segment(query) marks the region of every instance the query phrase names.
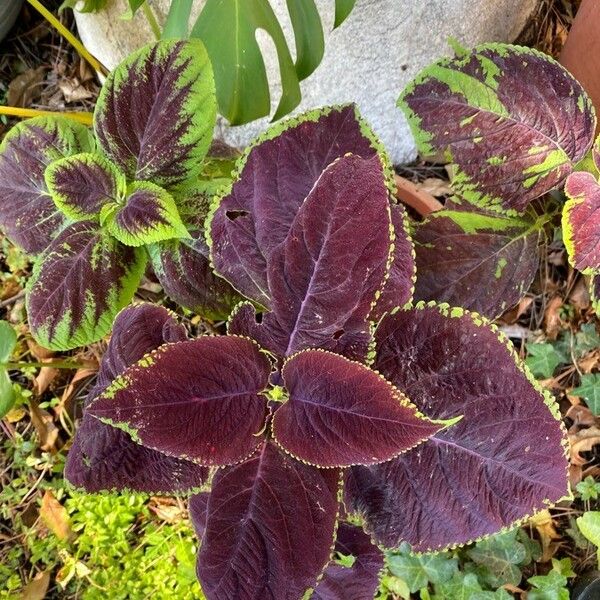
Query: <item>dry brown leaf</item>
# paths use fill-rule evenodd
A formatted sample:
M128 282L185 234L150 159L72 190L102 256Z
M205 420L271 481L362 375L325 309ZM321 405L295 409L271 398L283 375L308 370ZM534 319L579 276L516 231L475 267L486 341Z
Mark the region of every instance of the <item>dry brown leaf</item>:
M45 598L50 582L50 569L36 574L34 578L25 585L21 593L21 600L42 600Z
M66 103L78 102L87 99L94 97L94 93L85 87L78 78L63 78L58 83L58 87L62 92Z
M47 390L59 373L59 370L51 367L42 367L39 372L35 378L33 386L33 392L38 396L40 396Z
M148 508L162 520L168 523L174 523L179 522L186 517L186 511L185 506L181 506L175 499L158 497L152 497Z
M548 339L555 340L562 328L562 322L560 316L560 310L563 305L563 299L559 296L554 296L548 303L544 315L544 321L546 336Z
M44 80L45 71L45 67L39 67L35 69L29 69L12 80L8 87L6 102L9 106L25 108L30 106L32 102L36 101L41 96L41 85Z
M43 495L40 511L40 516L49 529L61 540L67 540L72 534L67 511L63 505L58 501L49 489Z
M572 420L573 420L573 424L569 429L569 433L573 435L584 427L589 427L595 424L596 418L587 406L585 406L579 403L579 398L568 396L569 400L574 404L567 411L566 416Z
M581 311L586 310L590 305L590 297L588 287L584 278L580 277L568 297L569 303Z
M9 423L15 423L21 421L28 412L21 406L21 407L11 409L4 417Z
M61 412L68 408L68 405L79 388L77 384L90 377L95 375L97 371L97 367L92 369L88 368L84 368L78 369L63 392L60 402L55 409L57 416L61 415Z
M539 536L542 549L542 556L539 562L550 562L557 549L559 545L553 542L562 538L557 531L550 513L548 510L544 510L534 515L530 520L530 524L534 526Z
M38 344L31 338L27 338L26 342L29 350L34 357L38 360L42 360L50 358L54 356L54 352L43 347Z
M587 459L581 456L582 452L590 451L595 445L600 444L600 429L596 426L595 426L581 430L574 434L569 434L570 448L570 459L572 464L580 465L584 465L588 462Z
M521 316L529 309L533 302L533 298L528 296L521 299L517 305L503 314L500 320L504 323L510 325L516 323Z
M31 399L29 403L30 413L30 417L38 436L41 449L45 451L56 451L55 446L58 439L58 429L54 423L51 415L46 410L39 408L37 402Z
M592 372L596 367L600 366L600 351L595 351L588 354L582 359L578 360L578 366L581 371L586 374Z
M415 183L416 187L434 196L438 197L442 197L451 195L452 193L449 182L445 180L433 177L424 179L422 182L416 184Z

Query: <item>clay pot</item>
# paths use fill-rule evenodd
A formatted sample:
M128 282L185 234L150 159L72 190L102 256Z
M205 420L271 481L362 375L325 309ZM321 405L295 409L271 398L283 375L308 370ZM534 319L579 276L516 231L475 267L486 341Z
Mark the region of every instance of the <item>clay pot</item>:
M583 0L578 11L564 47L560 56L560 61L582 84L590 96L598 114L600 115L600 2L596 0ZM597 128L597 134L600 130L600 122Z
M24 0L0 0L0 40L4 39L16 21L20 11L23 1Z

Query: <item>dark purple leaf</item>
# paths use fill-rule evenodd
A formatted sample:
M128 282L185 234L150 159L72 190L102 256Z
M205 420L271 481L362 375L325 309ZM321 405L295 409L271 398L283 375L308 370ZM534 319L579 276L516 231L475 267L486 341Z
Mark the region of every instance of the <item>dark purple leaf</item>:
M150 181L164 187L174 187L186 181L193 181L202 168L202 161L209 147L216 118L216 104L213 74L204 46L198 41L163 40L148 45L127 57L108 77L99 96L94 115L94 126L101 146L111 159L123 169L130 179Z
M461 196L482 206L522 211L533 200L559 185L592 146L596 121L591 101L580 84L560 65L549 56L530 48L500 44L484 44L450 59L444 58L423 70L402 94L399 103L407 116L420 151L425 154L449 151L459 170L452 184Z
M203 493L196 494L190 497L189 502L189 510L190 518L196 534L200 540L203 536L206 528L208 503L210 495L210 492L201 492Z
M197 573L207 600L239 599L250 600L277 600L301 598L305 592L316 584L317 578L329 560L333 542L338 506L337 496L340 473L338 469L321 470L301 463L284 454L271 442L266 441L252 458L240 464L220 470L216 473L208 503L207 522L198 557Z
M565 192L569 198L564 207L562 220L563 232L563 239L568 252L571 264L580 271L590 274L600 270L600 185L593 174L585 172L577 172L568 177L565 187Z
M346 523L340 523L338 528L333 561L329 564L310 599L313 600L368 600L374 597L379 586L379 575L384 566L384 558L382 553L371 541L368 535L359 527ZM345 566L335 559L337 557L353 557L354 561L352 566Z
M86 220L71 225L64 229L38 258L28 286L27 309L30 328L35 338L42 346L57 350L64 350L86 345L99 339L109 332L116 315L132 298L144 272L146 260L145 255L141 250L124 247L117 241L98 229L98 225Z
M46 248L64 224L64 217L58 210L47 191L44 175L47 166L54 161L81 152L93 151L94 145L93 136L84 126L72 120L64 118L38 117L17 124L5 137L0 148L0 227L13 242L21 247L28 253L37 254Z
M451 545L462 544L512 525L568 495L566 441L557 405L518 360L509 342L477 316L459 309L420 306L416 309L398 312L383 319L376 332L376 357L374 368L401 390L430 418L445 419L464 415L458 423L441 431L415 449L389 462L371 467L354 467L347 481L347 509L363 514L366 528L378 542L396 548L401 541L408 541L416 551L436 550Z
M307 350L293 356L284 363L282 375L289 397L275 413L272 423L273 438L282 448L300 460L322 467L346 467L356 464L373 464L389 460L422 442L441 429L441 425L433 423L419 415L409 400L377 373L365 366L335 354L318 350Z
M369 339L370 333L367 321L377 294L382 288L390 256L390 221L387 190L379 157L368 159L350 155L337 160L325 170L299 210L286 238L272 253L268 273L272 309L255 328L263 330L255 338L281 358L310 347L323 348L336 351L354 344L357 338Z
M402 206L394 204L390 206L391 218L395 233L393 261L381 295L378 299L376 305L371 314L371 319L375 321L379 320L385 312L397 307L402 307L411 301L414 288L414 280L416 276L416 269L413 244L408 231L406 212Z
M240 158L240 172L230 191L222 198L213 216L208 229L212 247L211 251L215 269L243 294L266 307L271 307L267 279L267 268L272 252L286 237L300 207L325 168L338 158L350 153L366 158L376 156L380 146L359 115L354 104L340 107L316 110L274 126Z
M127 433L104 423L84 412L83 420L77 429L73 445L69 451L65 468L65 477L74 485L92 493L104 490L128 490L155 493L185 492L201 486L208 476L208 469L188 461L175 459L135 443ZM120 312L115 321L111 339L101 365L96 384L88 396L88 402L94 399L122 372L149 352L166 342L175 342L185 339L186 333L173 314L165 308L144 303L131 306Z
M267 386L271 366L268 358L252 340L223 336L219 337L204 337L161 347L128 369L110 385L104 393L87 408L89 413L107 423L125 430L139 443L174 457L188 459L207 466L233 464L249 456L262 442L257 435L264 427L267 409L266 398L262 393Z
M100 210L106 203L118 201L120 196L125 193L126 185L125 178L111 162L101 155L90 153L83 153L61 159L50 164L45 172L45 179L48 190L57 207L72 220L94 220L99 217Z
M539 245L542 228L529 218L512 218L480 212L475 206L470 210L444 210L433 213L424 221L415 225L414 237L416 253L417 277L415 296L417 300L435 300L475 311L490 318L496 318L522 298L534 279L539 262Z

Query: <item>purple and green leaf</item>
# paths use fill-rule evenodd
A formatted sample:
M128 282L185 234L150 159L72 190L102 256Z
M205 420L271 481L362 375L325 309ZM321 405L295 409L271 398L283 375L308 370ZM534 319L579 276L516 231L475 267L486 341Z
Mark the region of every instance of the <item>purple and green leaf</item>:
M267 400L263 393L267 386L271 368L270 361L254 341L243 338L222 336L218 337L202 337L195 340L164 346L147 355L117 378L88 408L89 413L104 422L124 430L138 443L173 457L183 458L208 466L229 465L243 460L252 454L261 444L261 438L257 435L264 427L267 414Z
M312 111L272 127L251 146L238 161L238 173L230 190L217 199L207 222L207 233L213 264L217 273L225 278L242 294L265 307L271 307L267 272L272 253L286 238L300 207L325 169L337 159L349 153L365 158L370 158L380 154L385 167L386 178L391 178L391 171L382 147L361 117L353 104Z
M208 469L192 462L173 458L135 443L126 432L103 423L89 414L84 410L83 419L78 427L73 444L69 451L65 468L65 476L70 483L91 493L107 490L112 491L122 491L126 490L150 493L184 493L199 488L208 478ZM164 343L186 340L186 331L177 321L173 314L164 308L144 303L131 306L120 312L115 321L110 342L102 362L96 384L88 396L88 404L107 388L111 382L129 366Z
M100 211L105 204L116 202L125 195L126 187L126 181L124 175L110 161L100 154L83 153L60 159L50 164L45 171L45 180L47 188L57 208L70 219L75 221L86 220L98 220Z
M189 238L189 234L179 215L177 207L173 198L166 190L150 182L144 181L135 181L128 187L126 196L122 202L106 204L100 214L101 223L106 227L108 232L122 243L128 246L139 246L177 238Z
M131 301L145 270L146 258L142 249L127 248L98 228L98 224L88 221L81 221L65 227L37 259L27 289L27 309L30 329L36 341L46 348L57 350L67 350L96 341L109 332L116 314Z
M596 273L590 277L590 294L592 305L597 315L600 316L600 273Z
M421 154L448 152L457 169L453 184L457 192L471 202L489 208L523 211L532 200L557 187L586 154L592 145L596 119L591 101L581 85L558 63L548 56L530 48L500 44L484 44L453 58L444 58L424 69L400 96L399 105L405 113Z
M386 463L369 467L353 467L347 482L346 495L348 509L363 514L367 531L371 532L377 542L393 548L405 540L417 551L433 551L452 545L459 545L499 531L526 518L568 495L566 437L556 403L536 382L525 366L521 364L509 342L482 318L461 309L419 305L416 309L399 311L384 318L375 332L376 356L374 368L412 400L420 411L435 420L464 415L458 423L437 433L418 447Z
M279 357L285 357L307 348L322 348L346 354L350 346L363 347L356 358L363 358L371 335L368 319L376 299L381 292L391 258L393 231L390 218L388 193L381 163L377 155L367 160L353 154L338 159L324 171L298 211L286 236L270 256L268 268L268 286L272 310L264 315L261 323L252 325L252 318L245 312L245 320L232 318L232 332L255 336L259 343ZM253 327L245 332L242 326L246 323Z
M44 175L47 166L55 161L74 154L93 151L95 144L92 134L85 126L66 118L37 117L19 123L7 133L0 147L0 226L11 241L29 253L36 254L44 250L56 236L65 223L64 217L57 208L47 190Z
M169 189L194 180L202 169L202 163L210 144L216 117L215 90L212 69L204 47L200 41L187 41L163 40L146 46L128 57L109 75L100 93L94 115L94 127L101 147L131 180L148 181Z
M306 350L289 358L283 366L282 375L288 397L275 413L272 422L273 438L284 450L303 462L323 467L347 467L357 464L369 465L386 461L414 447L440 430L442 426L428 420L392 385L377 373L363 365L332 353L318 350Z
M249 600L299 598L316 585L317 579L329 561L334 538L339 504L338 497L340 469L321 469L300 463L286 454L270 441L264 441L254 455L243 463L221 469L214 476L206 513L202 514L202 503L191 511L192 519L199 512L206 522L198 556L197 573L207 599L243 598Z
M592 274L600 270L600 185L593 174L585 172L578 172L570 175L566 181L565 190L568 200L564 206L562 218L563 238L569 256L569 260L573 267L586 274Z
M490 213L486 214L475 207L463 208L459 210L451 209L432 213L425 221L415 224L413 236L416 253L417 275L415 294L417 300L445 302L471 310L493 319L518 302L529 288L535 276L539 262L539 245L542 234L543 219L538 222L528 217L507 217Z

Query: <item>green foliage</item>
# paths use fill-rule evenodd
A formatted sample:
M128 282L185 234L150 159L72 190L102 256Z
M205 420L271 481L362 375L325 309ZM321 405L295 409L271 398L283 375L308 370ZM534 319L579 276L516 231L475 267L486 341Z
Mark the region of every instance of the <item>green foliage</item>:
M95 12L102 9L106 7L108 0L64 0L59 9L59 13L60 12L67 8L76 9L80 12L84 13Z
M5 321L0 321L0 418L4 417L12 407L15 401L15 393L6 366L16 345L17 339L17 334L11 325Z
M527 600L569 600L570 596L566 586L569 578L576 575L571 566L571 561L568 557L560 560L552 559L553 568L547 575L539 576L535 576L528 579L528 582L535 588L528 592Z
M579 386L571 390L570 394L575 396L582 397L585 401L587 405L595 416L600 416L600 373L596 373L592 374L585 374L581 376L581 382Z
M594 500L598 499L600 491L600 483L595 481L593 477L589 476L584 479L584 480L577 484L576 489L580 495L582 500L587 501L594 499Z
M535 376L541 378L547 379L551 377L558 366L568 361L565 355L561 352L552 343L528 343L526 347L528 355L525 362Z
M589 511L584 513L581 517L577 518L577 525L582 534L593 544L598 548L598 562L600 567L600 511Z

